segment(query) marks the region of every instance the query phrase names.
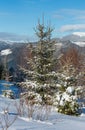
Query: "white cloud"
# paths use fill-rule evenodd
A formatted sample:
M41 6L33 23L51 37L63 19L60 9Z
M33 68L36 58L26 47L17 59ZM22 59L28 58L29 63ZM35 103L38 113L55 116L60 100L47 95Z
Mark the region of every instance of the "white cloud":
M72 24L74 25L70 24L68 25L64 25L58 30L61 32L76 31L85 30L85 24Z

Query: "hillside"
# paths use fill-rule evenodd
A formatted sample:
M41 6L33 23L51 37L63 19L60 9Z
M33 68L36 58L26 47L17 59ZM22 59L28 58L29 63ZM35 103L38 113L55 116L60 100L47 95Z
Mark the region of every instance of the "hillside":
M74 129L79 130L85 130L85 108L82 109L83 111L82 115L78 116L80 117L69 116L57 113L55 110L56 109L51 109L53 110L49 113L48 118L49 119L45 119L45 117L47 115L43 115L46 114L45 111L43 108L40 113L41 113L41 117L43 117L44 116L43 120L40 120L43 118L38 119L37 120L35 116L34 119L28 118L27 116L25 117L19 115L17 116L18 113L17 108L15 104L18 103L19 103L19 102L18 98L17 100L8 99L4 97L0 96L0 123L1 121L0 126L0 130L2 130L2 126L4 128L6 128L6 122L7 124L13 123L11 124L8 129L9 130L76 130ZM9 111L6 111L9 113L4 113L4 109L5 111L7 107ZM37 111L36 109L36 113L37 115L39 110ZM13 121L15 122L12 123L12 122Z

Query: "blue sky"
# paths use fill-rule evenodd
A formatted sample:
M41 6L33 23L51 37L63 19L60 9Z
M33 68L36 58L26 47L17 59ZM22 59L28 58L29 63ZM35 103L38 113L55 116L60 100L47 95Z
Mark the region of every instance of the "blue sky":
M36 27L38 19L40 18L42 22L42 14L44 14L45 21L46 25L50 21L52 26L55 28L53 35L57 37L60 36L77 31L85 31L85 0L0 0L0 32L13 33L11 34L27 35L29 39L33 38L35 33L33 29L35 27Z

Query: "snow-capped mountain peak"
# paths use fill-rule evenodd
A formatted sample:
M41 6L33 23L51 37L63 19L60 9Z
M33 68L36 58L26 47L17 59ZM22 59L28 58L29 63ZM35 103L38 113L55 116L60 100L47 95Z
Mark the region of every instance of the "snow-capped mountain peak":
M81 47L85 47L85 42L72 42L75 44Z
M85 37L85 32L73 32L73 35L76 35L81 37Z

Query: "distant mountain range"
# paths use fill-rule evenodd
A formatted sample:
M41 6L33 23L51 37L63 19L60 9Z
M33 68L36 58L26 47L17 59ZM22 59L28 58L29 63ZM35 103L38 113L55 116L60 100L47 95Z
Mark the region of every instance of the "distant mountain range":
M25 35L17 35L17 34L13 34L13 33L0 32L0 44L2 44L2 46L9 46L9 44L13 44L13 43L28 43L28 41L30 41L30 39L28 38L28 36L25 36ZM57 42L60 42L61 41L61 42L69 41L81 47L85 47L85 32L75 32L69 35L67 35L61 38L57 38ZM3 47L1 47L1 45L0 45L0 50L1 50L1 48L3 48Z
M53 39L56 41L56 50L60 50L61 48L65 50L66 50L71 47L80 48L81 50L81 47L84 53L85 49L85 32L75 32L71 34L63 37L61 38L57 38ZM11 49L13 50L15 47L15 50L18 46L19 47L23 46L23 42L25 45L25 43L28 45L29 42L26 43L25 39L24 41L23 38L23 37L17 35L8 33L0 33L0 51L6 49L10 48ZM35 44L37 42L31 42ZM24 39L25 38L27 37L24 37Z
M1 41L1 34L0 37L0 62L3 62L4 61L4 57L1 54L1 52L7 52L7 50L13 51L11 52L13 53L8 56L8 62L9 68L13 68L15 71L17 67L17 63L19 65L21 62L22 64L22 56L25 52L29 43L29 41L27 44L26 42L22 40L22 41L21 43L21 39L17 41L17 39L13 41L12 40L14 39L10 39L10 35L6 38L4 39L4 38L6 35L6 33L4 37L2 34L3 37ZM75 48L81 53L84 55L85 55L85 33L81 33L75 32L77 33L74 33L70 35L66 36L62 38L54 38L53 41L54 41L56 50L55 54L56 58L57 56L59 57L62 52L66 52L67 50L71 48ZM35 45L38 43L36 42L31 42L34 46ZM8 37L8 40L5 40L7 39Z
M82 46L80 47L85 47L85 32L74 32L74 33L63 37L61 40L64 41L68 41L68 40L77 45Z
M13 42L25 42L29 40L29 37L25 35L20 35L12 33L0 32L0 41L4 41L12 43Z

